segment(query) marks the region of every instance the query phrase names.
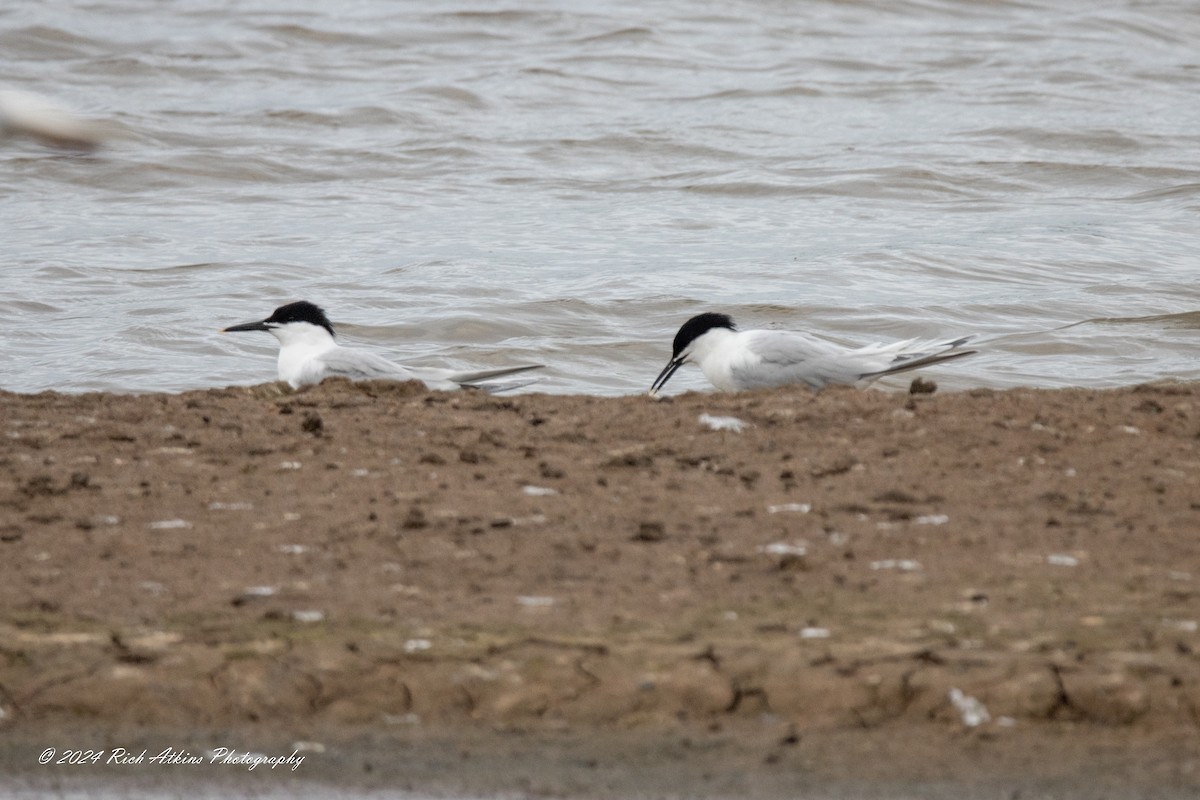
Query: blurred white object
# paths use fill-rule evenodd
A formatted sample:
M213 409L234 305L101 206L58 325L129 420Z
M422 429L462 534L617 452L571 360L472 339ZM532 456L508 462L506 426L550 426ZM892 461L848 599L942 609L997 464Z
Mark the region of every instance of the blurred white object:
M698 422L703 425L714 431L729 430L736 432L740 432L745 429L747 423L737 418L729 416L716 416L703 413L698 416Z
M82 118L47 98L34 93L12 89L0 89L0 138L24 136L50 146L81 151L90 151L99 146L105 137L100 125L95 121Z
M975 727L989 722L991 718L987 709L980 701L973 697L965 694L958 688L952 688L948 694L950 702L957 709L961 716L963 724L967 727Z

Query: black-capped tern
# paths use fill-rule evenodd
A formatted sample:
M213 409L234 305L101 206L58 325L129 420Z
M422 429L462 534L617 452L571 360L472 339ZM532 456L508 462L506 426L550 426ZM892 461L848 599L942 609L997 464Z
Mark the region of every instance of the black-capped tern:
M539 368L544 365L528 365L469 371L401 366L371 352L344 347L336 343L334 329L323 309L308 301L299 301L280 306L264 320L225 327L221 332L265 331L271 333L280 343L278 362L278 379L296 388L307 384L318 383L326 377L339 376L355 380L378 379L405 381L420 380L433 389L479 388L489 392L507 391L534 381L495 381L495 379Z
M831 384L852 384L965 356L978 351L963 348L970 336L942 343L913 339L887 344L874 344L859 348L848 348L801 332L769 329L738 331L730 316L718 313L704 313L693 317L683 324L674 339L672 357L650 388L649 395L655 396L679 368L687 363L696 363L713 386L722 391L737 391L800 384L816 390Z

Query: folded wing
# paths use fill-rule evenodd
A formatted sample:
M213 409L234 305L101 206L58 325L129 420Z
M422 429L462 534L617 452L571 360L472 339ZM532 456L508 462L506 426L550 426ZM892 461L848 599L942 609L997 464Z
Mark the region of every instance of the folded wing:
M816 390L831 384L851 384L968 355L977 351L962 348L969 338L943 342L920 341L915 339L886 344L874 344L854 350L801 332L762 330L747 332L748 355L731 366L732 376L745 388L764 388L799 383Z
M461 371L403 366L370 352L337 347L321 355L320 361L325 370L325 376L340 376L355 380L421 380L431 389L450 390L464 387L477 388L490 392L508 391L535 382L534 379L515 381L497 381L496 379L540 368L544 365L528 365L469 371Z

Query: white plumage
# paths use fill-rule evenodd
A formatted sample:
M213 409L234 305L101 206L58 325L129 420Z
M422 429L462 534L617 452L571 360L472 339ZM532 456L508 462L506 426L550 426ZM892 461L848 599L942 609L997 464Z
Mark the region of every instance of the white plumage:
M443 390L471 387L491 392L505 391L529 384L532 380L498 381L494 379L538 368L543 365L529 365L470 371L462 371L402 366L371 352L343 347L336 343L332 326L322 309L305 300L279 307L266 320L230 326L222 332L267 331L279 341L278 378L295 388L320 381L327 377L338 376L355 380L378 379L403 381L420 380L430 388Z
M831 384L851 384L972 354L975 350L964 349L967 338L941 342L913 339L886 344L874 344L859 348L848 348L801 332L765 329L738 331L731 318L723 314L705 313L688 320L675 337L672 357L653 384L649 393L656 394L684 363L696 363L715 388L726 392L800 384L816 390Z

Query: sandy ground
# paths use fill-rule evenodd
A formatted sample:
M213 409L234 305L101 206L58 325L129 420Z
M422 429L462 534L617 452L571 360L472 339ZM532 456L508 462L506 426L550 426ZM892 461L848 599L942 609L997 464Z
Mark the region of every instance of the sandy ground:
M348 787L600 796L1125 797L1191 797L1200 788L1200 386L1169 384L1127 389L942 393L782 390L733 396L690 394L665 400L430 392L417 385L333 381L297 394L277 385L148 396L0 394L0 768L42 789L73 780L133 780L109 764L39 766L41 749L174 748L202 755L218 745L307 758L290 776L255 771L256 786L296 780ZM135 780L167 782L183 773L141 766Z

